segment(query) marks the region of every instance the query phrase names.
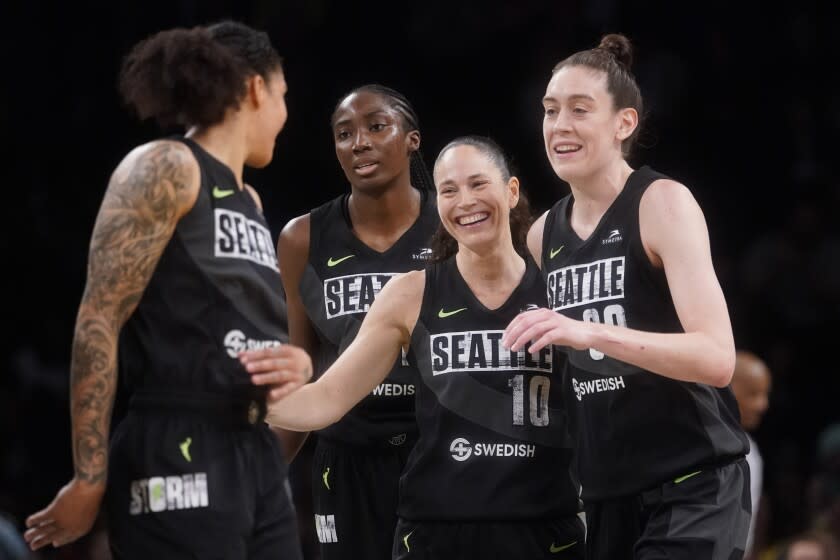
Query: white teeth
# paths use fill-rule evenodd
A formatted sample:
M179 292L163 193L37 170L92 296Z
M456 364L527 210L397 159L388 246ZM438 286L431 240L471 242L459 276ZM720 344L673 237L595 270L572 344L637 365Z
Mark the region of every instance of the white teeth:
M580 146L576 145L561 145L555 147L555 151L559 153L567 153L576 151L580 149Z
M482 212L458 218L459 225L467 225L478 222L487 218L489 214L485 212Z

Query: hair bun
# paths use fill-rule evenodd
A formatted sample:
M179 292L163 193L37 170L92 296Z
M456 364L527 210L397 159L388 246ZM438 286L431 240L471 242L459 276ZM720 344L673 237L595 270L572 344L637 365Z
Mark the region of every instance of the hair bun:
M615 57L618 62L625 66L628 70L631 68L633 56L633 49L630 41L624 34L607 34L602 38L598 48L608 51Z

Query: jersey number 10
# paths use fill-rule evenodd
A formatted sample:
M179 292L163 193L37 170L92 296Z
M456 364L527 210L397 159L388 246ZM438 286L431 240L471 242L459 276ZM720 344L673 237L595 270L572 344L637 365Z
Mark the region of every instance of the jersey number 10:
M544 427L549 425L549 408L548 403L550 384L550 380L547 376L535 375L530 378L529 389L529 416L531 425L538 427ZM523 374L518 374L509 379L508 384L513 390L513 425L522 426L525 422L524 408L525 404L525 379Z

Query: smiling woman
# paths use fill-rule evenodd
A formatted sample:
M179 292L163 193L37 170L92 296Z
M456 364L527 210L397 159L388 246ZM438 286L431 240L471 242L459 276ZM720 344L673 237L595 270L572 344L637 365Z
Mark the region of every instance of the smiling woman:
M579 518L578 488L570 471L572 459L554 353L546 349L534 355L501 347L502 328L522 309L534 306L544 298L544 286L535 263L514 249L510 212L522 202L518 179L512 176L499 146L486 138L466 137L450 142L439 155L434 169L441 224L455 244L456 252L448 258L390 280L371 307L354 340L320 378L277 403L266 418L269 423L291 429L316 429L335 423L380 384L403 349L408 348L407 363L415 370L416 416L419 436L400 480L399 519L394 537L392 559L455 558L463 559L526 558L583 558L583 526ZM265 384L307 365L309 358L301 349L286 346L244 353L243 359L256 384ZM334 471L324 469L324 486Z
M743 556L749 523L749 475L744 457L749 443L738 422L735 399L729 387L735 355L728 310L712 262L704 215L687 187L648 167L633 169L625 159L637 134L643 99L630 69L632 50L628 38L611 33L595 48L574 53L556 65L545 90L543 131L546 154L556 175L569 184L571 192L536 221L529 234L529 248L544 270L548 308L522 313L506 330L504 344L512 350L538 351L551 344L563 347L568 355L567 367L569 414L576 428L577 453L587 518L587 558L655 558L725 560Z
M528 200L524 192L519 190L517 204L510 210L508 218L512 240L515 250L524 258L528 253L526 239L529 228L532 222L532 216ZM438 159L450 149L459 146L472 146L482 151L494 164L501 174L504 181L510 181L512 174L508 162L500 146L490 138L473 136L468 136L454 140L442 149ZM454 255L458 250L458 243L455 239L442 224L436 231L431 241L432 255L432 261L437 262L443 261ZM446 184L444 191L438 193L446 195L438 202L454 200L452 195L456 190L455 185L450 182ZM484 212L464 218L460 217L461 222L466 226L466 221L476 223L488 218L489 214ZM485 184L490 180L485 176L478 176L473 179L478 186Z

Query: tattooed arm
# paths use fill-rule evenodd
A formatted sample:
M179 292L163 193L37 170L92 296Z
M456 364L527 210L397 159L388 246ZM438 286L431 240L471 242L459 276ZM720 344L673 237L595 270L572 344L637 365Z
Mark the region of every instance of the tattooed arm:
M89 531L95 520L104 491L107 477L109 425L116 388L118 338L120 330L137 305L163 251L170 239L178 221L194 204L198 194L200 174L197 162L187 146L174 141L158 141L141 146L127 155L112 175L96 220L90 245L86 285L77 315L71 358L71 406L74 477L58 494L48 507L27 519L26 539L34 550L51 543L59 546L77 539Z

